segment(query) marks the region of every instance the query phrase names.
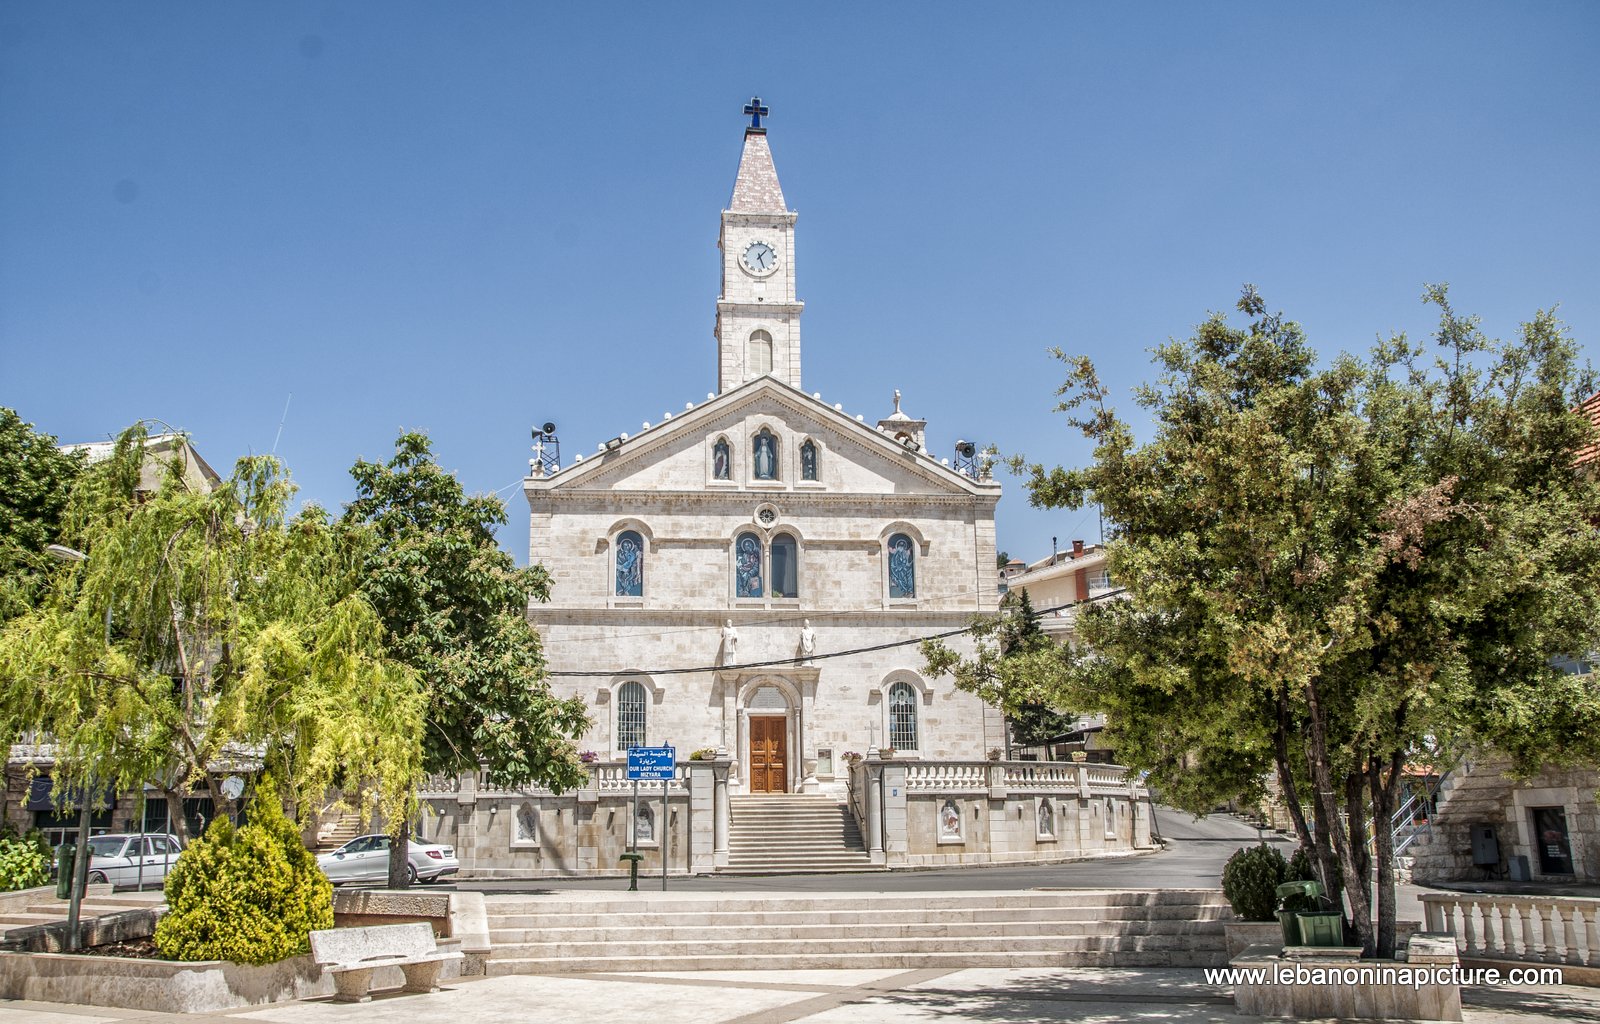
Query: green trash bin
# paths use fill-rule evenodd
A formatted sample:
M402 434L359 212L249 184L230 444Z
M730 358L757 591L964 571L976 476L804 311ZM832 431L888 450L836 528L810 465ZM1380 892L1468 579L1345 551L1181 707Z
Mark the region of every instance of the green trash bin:
M1277 915L1283 935L1285 946L1311 945L1310 941L1305 941L1299 917L1304 911L1302 906L1320 897L1324 893L1321 884L1314 880L1299 880L1284 883L1276 886L1275 893L1279 900Z
M64 843L56 849L56 898L63 900L70 899L73 884L75 863L75 845L71 843Z
M1302 912L1296 915L1302 939L1302 945L1316 947L1339 947L1344 945L1343 936L1343 916L1341 911L1317 911L1315 912Z

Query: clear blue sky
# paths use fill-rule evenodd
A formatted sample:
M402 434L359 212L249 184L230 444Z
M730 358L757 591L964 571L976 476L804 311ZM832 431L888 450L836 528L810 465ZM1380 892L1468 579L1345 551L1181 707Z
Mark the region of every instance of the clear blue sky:
M979 4L71 3L11 1L0 7L0 401L65 441L99 439L147 415L187 429L214 464L272 448L287 395L294 395L278 447L308 498L336 508L351 496L350 462L387 456L399 428L422 428L471 490L501 490L511 509L503 544L525 558L527 509L520 492L532 423L556 420L567 458L712 390L718 214L731 192L747 97L766 98L776 163L797 222L806 388L874 421L898 387L943 456L961 435L1052 462L1082 462L1087 445L1050 412L1060 373L1047 347L1092 353L1119 394L1149 376L1148 347L1231 304L1244 281L1304 325L1322 352L1364 348L1381 332L1428 333L1423 284L1449 280L1457 303L1500 335L1554 303L1589 353L1600 336L1600 4ZM1030 560L1095 530L1093 515L1036 512L1012 479L999 510L1000 546Z

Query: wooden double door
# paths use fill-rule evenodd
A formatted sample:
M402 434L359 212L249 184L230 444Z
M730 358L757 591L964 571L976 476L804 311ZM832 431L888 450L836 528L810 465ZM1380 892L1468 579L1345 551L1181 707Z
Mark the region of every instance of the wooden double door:
M787 793L787 717L779 715L773 716L753 716L749 718L749 747L750 793Z

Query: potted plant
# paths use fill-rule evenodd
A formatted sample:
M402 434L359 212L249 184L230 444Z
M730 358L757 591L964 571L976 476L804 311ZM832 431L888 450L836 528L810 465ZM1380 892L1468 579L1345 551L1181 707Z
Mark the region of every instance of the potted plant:
M848 767L853 768L863 760L863 754L855 751L847 751L842 754L842 759Z
M1004 753L1002 749L998 748L992 748L987 753L988 760L997 762L1003 759Z
M1225 925L1230 957L1236 956L1251 945L1274 942L1282 933L1277 913L1277 890L1288 870L1288 865L1279 851L1264 842L1256 846L1239 849L1226 863L1221 877L1223 892L1238 920Z
M700 748L693 751L689 756L689 760L694 761L703 761L714 760L716 757L716 751L711 748Z
M599 759L598 753L592 750L586 750L580 752L578 756L581 763L586 764L595 764Z

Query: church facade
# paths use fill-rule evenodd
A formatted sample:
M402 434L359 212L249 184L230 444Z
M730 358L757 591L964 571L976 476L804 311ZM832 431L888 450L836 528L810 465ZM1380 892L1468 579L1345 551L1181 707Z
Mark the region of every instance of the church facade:
M523 486L530 510L530 561L542 563L552 577L551 601L531 606L557 692L581 696L593 707L594 725L581 744L600 761L621 760L632 745L674 745L681 760L701 748L730 761L728 783L733 793L843 792L850 754L893 748L896 758L976 762L1004 744L1001 718L978 699L922 672L917 639L954 630L998 607L994 513L1001 488L984 474L957 472L929 454L924 423L899 409L871 425L803 390L795 214L785 202L764 128L747 127L731 200L721 215L721 291L715 306L715 393L636 435L622 435L597 455L559 467L535 459Z

